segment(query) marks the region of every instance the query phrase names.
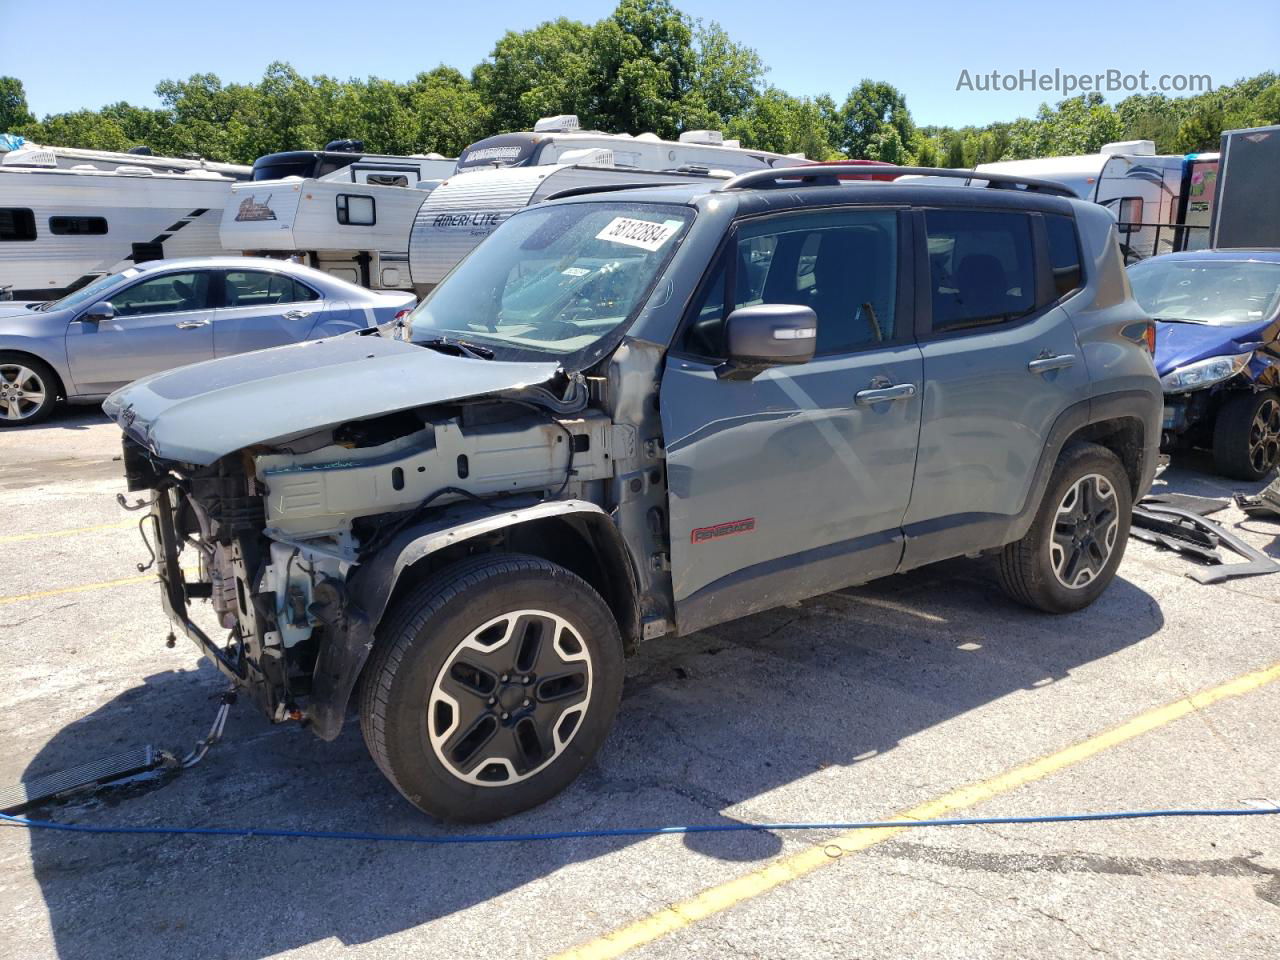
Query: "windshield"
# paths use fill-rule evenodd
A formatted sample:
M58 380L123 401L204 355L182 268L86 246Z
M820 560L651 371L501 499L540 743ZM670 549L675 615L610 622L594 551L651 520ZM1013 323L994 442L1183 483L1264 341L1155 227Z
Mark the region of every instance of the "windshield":
M117 286L122 278L132 278L140 272L132 267L121 272L103 276L61 299L45 305L42 310L76 309L92 305L102 298L106 292Z
M1215 325L1229 325L1261 322L1273 315L1280 297L1280 263L1248 261L1194 260L1167 260L1151 259L1133 265L1128 271L1134 296L1150 316L1162 319L1186 320Z
M549 356L565 357L591 347L632 317L694 217L692 209L682 206L620 202L588 202L530 208L510 218L461 262L410 315L411 339L420 342L441 338L458 338L488 346L501 359L545 359Z

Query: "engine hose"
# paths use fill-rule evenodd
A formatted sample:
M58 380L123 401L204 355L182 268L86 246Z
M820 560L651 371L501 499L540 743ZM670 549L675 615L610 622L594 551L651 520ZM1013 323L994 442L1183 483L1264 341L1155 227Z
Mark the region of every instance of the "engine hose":
M176 835L247 838L278 838L426 844L435 845L464 844L525 843L565 840L715 833L836 830L840 831L908 828L1038 824L1172 818L1227 817L1280 814L1280 807L1221 809L1167 809L1033 816L953 818L921 820L901 819L882 821L767 823L740 823L631 827L504 834L461 833L436 835L388 834L365 832L297 830L276 828L98 825L55 822L0 814L0 821L29 829L50 830L89 834Z

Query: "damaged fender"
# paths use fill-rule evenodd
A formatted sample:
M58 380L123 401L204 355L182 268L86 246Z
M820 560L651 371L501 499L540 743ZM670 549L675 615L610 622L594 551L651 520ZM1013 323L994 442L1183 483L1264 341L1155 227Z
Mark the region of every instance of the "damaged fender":
M315 734L324 740L335 740L342 728L350 696L376 640L376 631L402 574L416 563L443 549L503 529L538 520L576 515L606 521L599 527L617 532L611 517L598 505L584 500L544 501L511 509L489 510L471 503L449 508L434 518L406 528L366 563L360 564L342 587L334 583L324 584L313 610L332 630L317 659L308 718ZM638 611L633 614L636 624L620 624L625 637L629 629L638 629ZM635 574L628 564L627 572L634 598ZM627 556L624 544L616 544L620 556Z

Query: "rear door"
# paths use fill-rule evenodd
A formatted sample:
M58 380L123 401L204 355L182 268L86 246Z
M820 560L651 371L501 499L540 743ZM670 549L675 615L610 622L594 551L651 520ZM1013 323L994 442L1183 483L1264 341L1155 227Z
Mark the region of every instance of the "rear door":
M920 415L921 358L912 329L909 217L895 210L861 208L771 217L743 222L695 299L678 343L669 357L661 386L661 412L667 448L672 575L681 632L894 571L901 556L900 526L910 496ZM724 354L724 319L735 308L761 302L812 306L818 319L817 356L806 365L773 368L748 381L717 378L716 369ZM897 387L898 398L876 400L870 391Z
M93 323L78 319L68 325L66 341L70 371L80 394L104 394L147 374L208 359L213 357L212 309L210 295L216 273L204 270L188 270L150 275L111 295L110 302L116 314L112 320Z
M1014 210L928 209L917 214L920 285L924 292L917 328L923 355L924 392L919 452L912 499L905 518L904 569L997 544L1028 498L1035 471L1054 420L1070 405L1087 398L1088 376L1072 323L1059 304L1081 285L1078 247L1071 218ZM1054 234L1071 247L1050 258L1047 219L1054 219Z
M213 344L215 355L221 357L306 340L319 319L324 303L318 291L286 273L264 270L227 270L220 273L221 300L214 317Z

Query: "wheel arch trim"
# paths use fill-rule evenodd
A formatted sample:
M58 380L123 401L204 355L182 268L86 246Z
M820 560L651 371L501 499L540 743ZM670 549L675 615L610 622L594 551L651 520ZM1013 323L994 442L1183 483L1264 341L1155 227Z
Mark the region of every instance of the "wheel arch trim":
M593 502L572 499L527 504L498 512L473 503L448 508L439 516L408 527L368 562L359 565L345 583L347 600L340 627L328 636L319 653L313 676L312 698L307 714L314 734L328 741L339 736L349 700L376 640L376 631L404 574L412 567L443 550L495 533L542 520L564 519L584 522L592 534L600 534L615 565L624 564L632 612L620 618L619 627L624 637L639 630L639 611L635 601L637 580L630 556L610 515ZM617 598L603 598L616 615L620 612Z

